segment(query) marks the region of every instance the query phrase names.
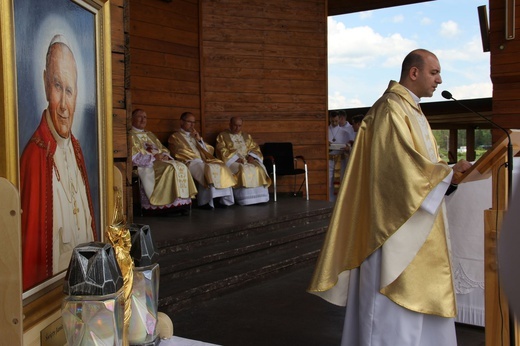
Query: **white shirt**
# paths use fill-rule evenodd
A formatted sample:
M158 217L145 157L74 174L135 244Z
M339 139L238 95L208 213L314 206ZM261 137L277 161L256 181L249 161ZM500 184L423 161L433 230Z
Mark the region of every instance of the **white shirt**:
M349 142L353 142L355 140L356 134L354 130L354 129L350 123L346 122L347 123L343 126L339 125L340 129L343 131L347 132L349 138Z
M333 126L329 125L328 130L328 139L330 143L347 144L350 137L348 133L345 131L339 126L331 127Z
M330 144L349 144L350 138L350 137L349 133L345 131L339 126L331 127L333 126L329 125L328 130L328 139ZM340 154L344 151L340 150L331 150L328 154L335 155Z

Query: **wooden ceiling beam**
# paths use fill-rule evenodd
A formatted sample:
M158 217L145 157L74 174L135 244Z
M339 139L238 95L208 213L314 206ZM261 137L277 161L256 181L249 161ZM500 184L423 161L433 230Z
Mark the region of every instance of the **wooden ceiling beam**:
M452 128L459 127L490 128L490 123L476 114L469 111L453 101L440 101L438 102L429 102L421 103L421 107L432 128ZM477 99L472 99L460 100L464 105L473 110L490 119L492 118L492 98L481 98ZM358 114L366 114L370 107L354 108L344 109L349 119ZM337 111L337 109L330 111Z
M358 12L378 9L411 4L430 1L435 1L433 0L366 0L362 1L358 0L328 0L328 15L330 16L346 14Z

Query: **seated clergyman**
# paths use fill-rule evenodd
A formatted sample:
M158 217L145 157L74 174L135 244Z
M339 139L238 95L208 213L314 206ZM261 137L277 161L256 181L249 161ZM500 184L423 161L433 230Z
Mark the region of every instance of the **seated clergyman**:
M214 151L214 147L206 143L195 129L195 117L191 112L186 112L181 115L181 128L170 136L168 140L170 150L176 159L186 163L193 177L199 185L197 200L199 206L212 208L222 206L228 206L234 204L234 200L232 188L237 184L236 178L226 165L220 160L213 156Z
M169 151L152 132L145 130L147 122L147 115L145 111L141 109L135 109L132 114L132 129L130 132L132 144L132 161L134 166L137 166L138 174L145 193L148 198L151 205L156 206L169 207L190 204L192 199L198 193L192 177L186 165L181 162L174 160Z
M269 201L268 187L270 186L271 181L263 164L263 156L259 147L252 138L250 134L241 131L243 120L239 117L232 117L230 120L229 128L218 135L216 149L217 157L223 160L237 178L238 183L234 190L235 201L241 205L247 205L259 203L264 203Z

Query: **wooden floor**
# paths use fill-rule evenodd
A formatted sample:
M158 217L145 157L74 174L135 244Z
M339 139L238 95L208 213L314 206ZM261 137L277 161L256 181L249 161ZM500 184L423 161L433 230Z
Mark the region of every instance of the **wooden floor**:
M306 292L312 273L313 267L305 267L298 270L238 291L198 304L192 309L176 313L172 316L176 335L226 346L339 346L341 341L345 309L334 305ZM480 327L456 324L457 346L485 346L484 328Z

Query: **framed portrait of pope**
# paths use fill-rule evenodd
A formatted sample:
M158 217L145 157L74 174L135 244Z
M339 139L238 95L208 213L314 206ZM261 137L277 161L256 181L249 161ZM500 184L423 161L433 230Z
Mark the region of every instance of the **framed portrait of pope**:
M59 290L69 264L72 252L77 245L93 241L102 241L109 205L113 208L111 187L112 173L110 37L109 4L106 0L54 0L38 1L2 0L2 35L12 37L12 42L4 41L2 47L4 72L3 82L12 82L12 89L2 95L5 102L14 111L1 114L8 125L4 131L11 142L3 148L8 168L5 175L19 190L21 213L21 249L22 299L35 300L53 290Z

